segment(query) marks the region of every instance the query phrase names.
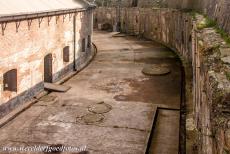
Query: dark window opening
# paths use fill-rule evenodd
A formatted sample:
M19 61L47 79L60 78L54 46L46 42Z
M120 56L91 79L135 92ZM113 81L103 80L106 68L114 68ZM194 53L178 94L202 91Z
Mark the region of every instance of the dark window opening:
M86 45L85 38L83 38L82 41L82 52L85 52L86 50Z
M138 16L136 16L136 23L138 23Z
M189 42L192 42L192 35L190 35L189 38Z
M44 82L52 83L53 77L53 73L52 75L53 69L52 62L53 58L51 53L47 55L44 57Z
M88 39L87 46L89 49L91 46L91 35L88 35Z
M137 7L138 3L138 0L133 0L132 3L132 7Z
M185 42L184 37L184 32L183 30L181 34L182 38L182 44L186 43Z
M6 91L10 91L17 92L17 69L13 69L7 72L3 75L3 87L4 85L3 90Z
M65 62L69 62L69 46L65 46L67 47L64 47L63 52L63 61Z

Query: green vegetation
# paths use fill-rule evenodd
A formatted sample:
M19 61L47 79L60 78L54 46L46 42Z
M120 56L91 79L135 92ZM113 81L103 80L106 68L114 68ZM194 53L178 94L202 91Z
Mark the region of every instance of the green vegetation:
M206 17L201 21L201 22L197 24L197 28L201 30L201 29L213 27L216 27L217 24L216 21L213 20Z
M230 38L228 34L223 30L216 26L216 32L220 34L221 36L225 41L229 46L230 44Z
M193 11L191 11L190 14L194 20L196 18L197 12Z
M228 80L230 81L230 72L225 72L225 74Z
M201 22L197 24L197 28L200 30L204 29L205 28L214 28L218 34L222 35L221 36L228 45L230 45L230 38L229 36L223 29L219 28L219 27L216 21L211 19L206 16L205 17ZM195 18L197 13L191 12L191 14L193 17L194 18Z

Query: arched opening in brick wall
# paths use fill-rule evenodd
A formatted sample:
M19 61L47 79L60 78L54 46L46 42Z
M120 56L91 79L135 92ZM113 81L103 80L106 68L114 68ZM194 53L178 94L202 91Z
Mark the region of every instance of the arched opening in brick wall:
M102 24L101 30L110 31L114 30L113 29L113 26L109 23L106 23Z
M69 52L69 46L67 46L63 48L63 61L65 62L69 62L70 61L69 58L70 57Z
M17 69L14 69L10 70L5 73L4 72L3 79L3 89L4 91L8 91L17 92Z
M82 52L85 52L86 50L86 39L84 37L82 40Z
M132 7L137 7L138 5L138 0L133 0L132 3Z
M53 68L52 63L52 54L50 53L51 54L47 54L44 58L44 82L52 83L53 74L52 71L53 73L52 66Z
M91 46L91 35L88 35L87 44L87 48L90 48Z

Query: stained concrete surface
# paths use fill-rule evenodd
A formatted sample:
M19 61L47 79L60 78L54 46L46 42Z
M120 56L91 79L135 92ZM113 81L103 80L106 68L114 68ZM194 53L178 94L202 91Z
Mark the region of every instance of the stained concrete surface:
M65 83L64 85L73 87L65 93L60 93L54 92L49 94L53 99L42 99L37 103L18 116L0 129L0 147L9 146L14 147L40 145L49 145L62 144L60 145L79 147L86 146L89 153L107 154L129 154L139 154L144 153L150 133L155 112L158 106L169 108L180 108L180 64L174 54L168 49L157 43L144 40L140 40L134 37L112 37L113 33L101 32L95 32L93 39L98 48L98 53L94 61L88 67ZM172 70L170 74L163 76L156 76L152 77L144 75L142 72L143 67L152 64L165 64ZM173 140L168 140L167 136L168 132L161 132L161 141L167 142L167 145L174 144L178 136L178 130L179 116L175 118L171 118L172 122L166 126L165 122L161 127L168 127L175 131ZM112 107L109 111L98 115L89 111L89 107L102 102ZM175 149L170 153L174 153L179 149ZM30 154L35 152L26 152ZM87 120L91 121L88 124Z

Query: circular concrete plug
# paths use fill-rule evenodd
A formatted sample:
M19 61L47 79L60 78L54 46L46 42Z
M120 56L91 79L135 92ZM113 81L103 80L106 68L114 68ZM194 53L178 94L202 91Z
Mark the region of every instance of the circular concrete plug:
M103 102L101 103L99 103L91 105L88 107L88 110L93 113L98 114L106 113L112 110L112 106Z
M152 76L156 76L165 75L169 74L171 71L167 66L161 65L150 65L152 66L147 66L143 68L142 73L146 75Z

